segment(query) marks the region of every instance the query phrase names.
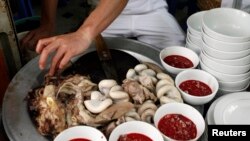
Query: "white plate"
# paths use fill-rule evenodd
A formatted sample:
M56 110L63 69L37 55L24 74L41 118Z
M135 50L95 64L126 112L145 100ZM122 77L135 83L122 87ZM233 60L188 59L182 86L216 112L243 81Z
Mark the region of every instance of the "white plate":
M214 125L215 124L213 114L214 116L214 109L215 107L218 102L222 97L220 97L214 101L213 102L210 106L207 112L206 116L206 120L208 125Z
M237 92L239 93L234 93L226 95L220 100L218 102L215 106L214 111L214 120L215 124L250 124L250 119L249 121L250 113L250 92Z

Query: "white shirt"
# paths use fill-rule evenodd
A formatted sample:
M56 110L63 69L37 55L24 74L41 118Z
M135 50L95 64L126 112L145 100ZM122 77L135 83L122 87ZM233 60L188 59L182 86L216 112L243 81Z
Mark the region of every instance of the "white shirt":
M155 10L161 8L167 7L167 5L166 0L129 0L125 8L122 12L122 14L132 15L139 14L147 13Z

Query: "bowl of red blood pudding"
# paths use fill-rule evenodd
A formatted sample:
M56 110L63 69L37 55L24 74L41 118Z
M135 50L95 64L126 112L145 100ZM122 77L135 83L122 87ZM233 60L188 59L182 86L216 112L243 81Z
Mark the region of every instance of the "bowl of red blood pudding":
M159 57L160 56L161 63L167 72L168 72L173 76L175 76L180 72L187 69L192 69L197 67L199 63L199 58L197 54L192 50L188 48L180 46L170 46L172 47L167 47L161 50Z
M184 103L180 103L175 102L171 103L168 103L163 105L158 108L154 116L154 121L155 127L157 127L159 131L163 134L165 140L172 141L182 141L186 140L191 141L195 141L199 139L204 132L205 128L205 123L204 119L198 110L197 110L193 107Z
M63 131L58 135L56 137L54 140L55 141L107 141L107 140L103 133L97 129L93 127L87 126L73 126L75 127L71 127Z
M109 136L109 141L147 141L164 141L163 137L159 130L152 125L148 123L141 121L130 121L123 123L116 127L111 133L110 138Z
M183 71L176 76L175 80L175 84L178 89L180 92L184 101L184 102L188 103L192 105L202 105L207 103L213 99L218 91L219 87L219 84L216 78L207 72L202 70L194 69L191 69Z

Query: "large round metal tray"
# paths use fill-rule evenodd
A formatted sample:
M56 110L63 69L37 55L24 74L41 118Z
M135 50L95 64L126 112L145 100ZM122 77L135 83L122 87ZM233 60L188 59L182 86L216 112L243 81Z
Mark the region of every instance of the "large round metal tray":
M15 76L12 80L5 94L3 104L2 118L5 130L8 136L11 141L47 141L47 139L39 134L31 120L28 113L27 106L27 102L25 99L28 93L31 89L36 87L42 84L44 76L48 70L48 68L42 72L38 66L38 62L39 58L36 57L23 67ZM160 65L159 54L159 50L156 49L148 45L134 40L121 38L105 38L105 42L106 42L109 48L122 50L132 55L138 59L138 60L143 61L152 62ZM93 43L90 48L86 52L86 53L96 50ZM200 112L203 112L203 106L197 107ZM77 57L73 59L73 61L77 59Z

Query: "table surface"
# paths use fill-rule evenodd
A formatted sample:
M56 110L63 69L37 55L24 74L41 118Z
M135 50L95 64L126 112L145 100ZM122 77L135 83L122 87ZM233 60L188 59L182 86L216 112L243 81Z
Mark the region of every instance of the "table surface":
M27 66L22 68L23 69L17 73L20 75L16 75L12 81L7 92L8 95L5 95L5 100L4 98L5 105L3 105L3 112L0 108L0 115L2 111L4 115L3 121L4 120L4 124L7 128L6 129L7 134L12 134L10 139L14 138L22 140L21 138L27 138L32 140L31 137L32 137L36 140L41 140L39 141L46 140L40 135L39 135L33 126L30 122L26 109L26 105L25 101L19 99L24 99L27 91L34 85L40 81L40 77L45 75L37 67L33 67L37 64L38 58L36 58L29 62ZM130 53L140 60L147 62L151 61L156 63L160 63L158 56L158 51L152 48L148 47L148 49L146 50L141 49L146 46L146 45L132 41L129 42L123 39L118 39L114 40L110 38L106 41L109 47L114 49L119 47L119 49L124 50ZM3 126L2 119L1 117L0 130L0 141L7 141L9 140L6 135ZM21 88L22 90L18 96L15 92L20 90ZM122 43L124 42L123 46L117 46ZM17 117L12 115L14 114L18 115ZM21 81L23 83L17 83ZM201 113L204 113L203 109ZM30 75L33 76L35 77L30 77Z
M37 64L39 58L37 57L32 60L23 67L15 76L12 80L5 94L2 107L2 114L3 116L1 121L5 128L4 129L8 135L9 140L18 140L22 141L29 140L46 141L46 139L38 133L28 114L27 105L27 101L24 100L26 96L29 91L36 86L40 86L44 76L48 70L48 68L42 71L38 68ZM116 49L123 50L126 52L130 53L138 59L144 62L150 62L160 64L159 56L159 50L147 45L134 40L132 40L121 38L105 38L107 45L112 49ZM86 53L96 50L93 43ZM6 135L0 135L4 137ZM76 57L72 59L77 59ZM4 139L0 139L1 141Z

